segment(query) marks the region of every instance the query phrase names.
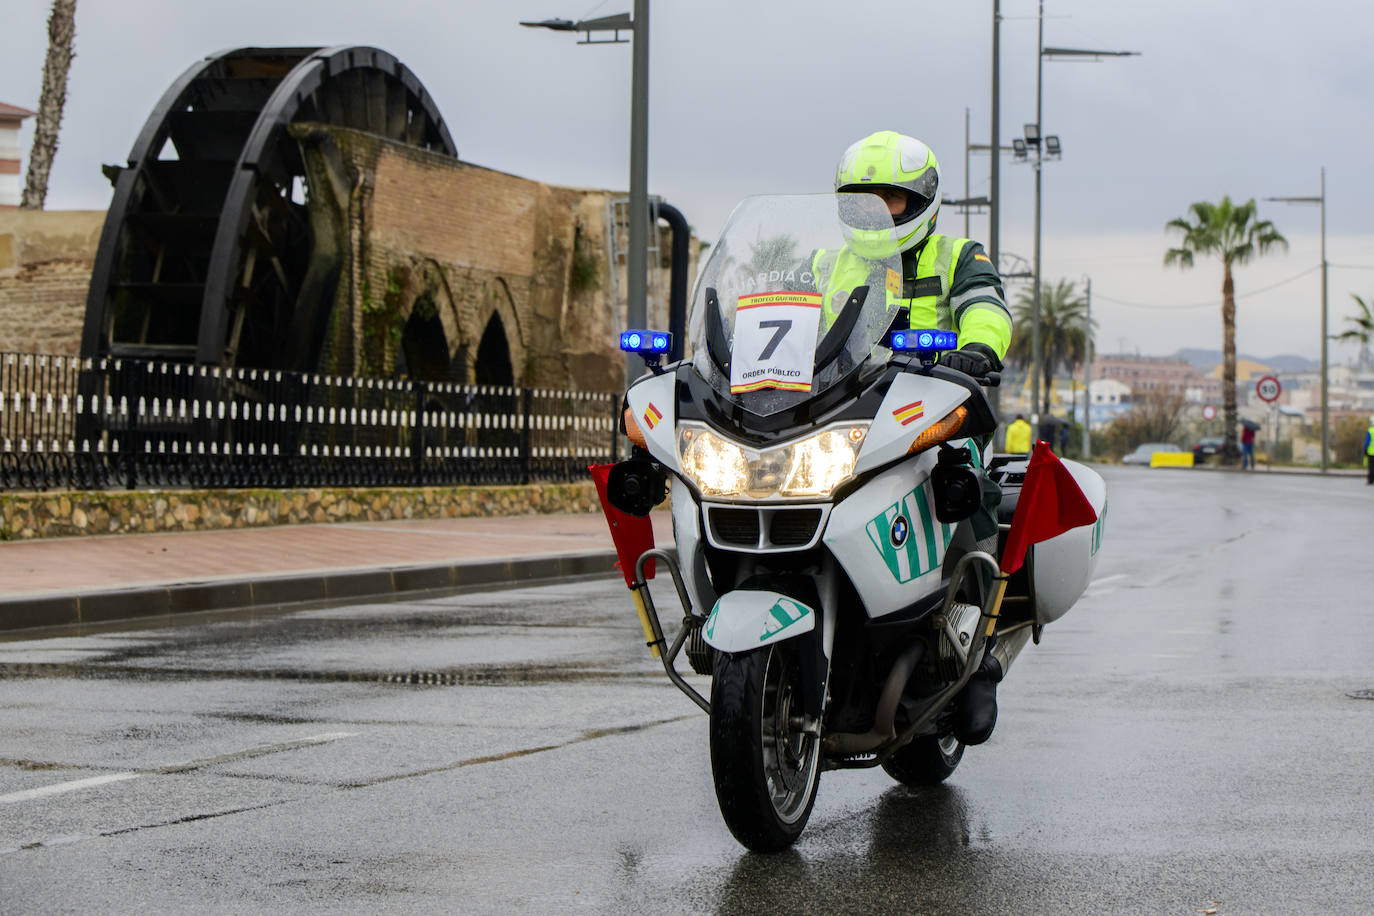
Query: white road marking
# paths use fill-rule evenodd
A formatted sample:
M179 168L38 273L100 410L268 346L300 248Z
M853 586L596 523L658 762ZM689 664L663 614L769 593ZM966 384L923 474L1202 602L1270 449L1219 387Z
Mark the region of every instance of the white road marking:
M122 772L70 781L12 793L0 796L0 804L26 801L137 778L143 774L135 772Z
M144 776L186 772L222 763L240 760L335 741L354 736L358 733L339 732L312 736L276 744L260 745L241 750L173 765L138 771L129 771L79 779L12 793L0 796L0 805L32 800L134 779Z

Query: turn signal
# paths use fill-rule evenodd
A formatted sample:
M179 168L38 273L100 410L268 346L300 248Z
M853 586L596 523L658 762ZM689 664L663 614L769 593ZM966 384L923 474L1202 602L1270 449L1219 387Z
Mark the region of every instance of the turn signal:
M623 419L626 435L635 446L647 450L647 443L643 432L632 414L631 410L627 407L624 412Z
M907 454L915 454L947 440L955 435L963 425L968 415L967 407L959 406L918 436L909 447Z

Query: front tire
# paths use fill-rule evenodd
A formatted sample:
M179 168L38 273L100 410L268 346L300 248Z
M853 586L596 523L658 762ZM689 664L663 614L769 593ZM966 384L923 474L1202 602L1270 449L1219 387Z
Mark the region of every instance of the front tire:
M964 751L964 745L951 735L940 736L929 735L916 738L896 752L882 764L883 769L898 782L910 787L934 786L944 782L955 770L961 761Z
M819 737L801 732L800 671L794 650L783 642L745 653L718 655L711 690L710 748L713 777L720 810L728 828L741 844L753 851L770 852L788 848L802 832L813 808L819 780Z

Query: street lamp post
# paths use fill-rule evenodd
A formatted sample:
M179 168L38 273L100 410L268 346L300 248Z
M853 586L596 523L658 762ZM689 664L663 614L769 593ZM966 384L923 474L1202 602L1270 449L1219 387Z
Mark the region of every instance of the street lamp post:
M1084 383L1085 396L1084 401L1084 417L1082 433L1082 459L1087 460L1091 453L1091 440L1090 436L1091 416L1091 382L1093 339L1093 333L1091 313L1091 294L1092 284L1091 277L1086 277L1086 292L1084 356L1085 360Z
M630 130L629 245L627 255L627 327L644 327L647 323L647 254L650 217L647 188L648 132L649 0L633 0L633 15L625 13L588 20L553 19L536 22L520 22L522 26L547 28L555 31L584 32L587 37L580 44L626 43L620 36L621 31L631 32L632 56L631 116ZM627 385L639 375L638 357L627 354L626 371ZM610 39L594 39L593 34L612 32Z
M647 258L649 211L647 192L648 126L648 73L649 51L648 32L649 0L634 0L633 11L631 144L630 167L630 240L627 263L628 286L627 323L629 327L644 327L647 323ZM636 371L627 373L627 383L638 375Z
M993 0L991 64L991 118L989 147L992 154L990 167L988 253L993 266L999 265L1000 247L1000 166L999 158L1000 144L1000 27L1001 21L1000 0Z
M1312 196L1266 197L1267 201L1307 204L1318 204L1320 208L1321 240L1321 370L1320 389L1321 411L1321 449L1320 468L1322 473L1328 472L1329 426L1328 356L1328 265L1326 251L1326 215L1325 170L1323 165L1320 175L1320 195Z
M1036 90L1036 120L1034 125L1026 125L1026 144L1035 146L1034 226L1033 283L1031 310L1032 316L1032 352L1031 356L1032 418L1038 423L1039 382L1041 355L1040 313L1042 281L1041 272L1041 154L1040 141L1042 126L1042 73L1044 60L1066 58L1099 60L1104 57L1138 56L1139 52L1067 48L1045 48L1043 40L1044 0L1040 0L1038 7L1037 67ZM1045 137L1046 158L1059 158L1060 148L1058 136ZM1022 158L1022 148L1018 146L1016 158Z
M1039 425L1042 419L1039 414L1040 397L1041 347L1040 307L1041 303L1041 166L1046 159L1059 159L1062 154L1062 145L1057 135L1041 136L1039 81L1037 77L1037 123L1024 125L1024 138L1013 139L1014 156L1018 161L1030 161L1035 173L1033 222L1034 220L1031 320L1031 397L1030 412L1035 434L1040 435Z

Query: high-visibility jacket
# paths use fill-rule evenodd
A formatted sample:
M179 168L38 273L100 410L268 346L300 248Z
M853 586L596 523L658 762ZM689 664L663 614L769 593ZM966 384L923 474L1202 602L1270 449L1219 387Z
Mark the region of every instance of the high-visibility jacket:
M1366 455L1374 455L1374 426L1371 426L1367 431L1365 443L1365 451Z
M822 318L826 326L834 322L851 290L858 286L879 284L885 289L889 308L904 305L910 310L910 328L935 328L958 331L960 346L974 341L988 345L1001 359L1005 354L1011 338L1011 316L1004 300L1000 277L980 244L969 239L934 234L914 250L903 254L903 276L846 248L816 251L812 263L817 276L827 276Z
M1031 443L1032 429L1030 423L1022 419L1017 419L1008 426L1006 432L1006 450L1010 453L1029 453L1031 449Z

